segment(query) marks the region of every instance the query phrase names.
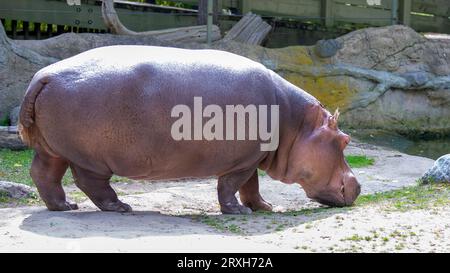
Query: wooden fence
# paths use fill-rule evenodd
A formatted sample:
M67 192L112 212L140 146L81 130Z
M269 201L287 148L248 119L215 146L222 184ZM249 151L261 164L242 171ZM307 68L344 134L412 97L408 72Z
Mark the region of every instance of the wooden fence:
M277 20L291 20L318 23L328 27L343 23L373 26L382 26L394 23L402 23L422 32L433 32L450 33L450 0L219 0L220 9L229 9L238 14L244 14L250 11L264 16L268 19ZM103 32L107 31L101 16L101 0L81 0L82 6L69 6L65 0L0 0L0 18L3 24L8 26L8 34L14 38L44 38L64 32ZM168 7L126 1L116 0L116 9L122 22L129 28L136 31L153 30L175 27L196 25L197 10L191 9ZM220 21L225 30L240 18L239 16L222 16ZM176 2L181 2L196 5L198 0L172 0Z
M103 22L101 11L101 0L83 0L81 5L68 5L65 0L0 0L0 17L3 24L8 26L7 30L8 34L14 38L26 38L29 36L46 38L64 32L106 32L107 28ZM136 31L155 30L174 27L192 26L196 24L197 11L194 10L123 1L116 0L116 10L119 15L122 22L131 29Z
M377 26L382 26L394 23L399 23L410 26L420 32L433 32L450 33L450 0L336 0L219 0L219 4L224 8L231 8L239 10L243 14L251 11L260 15L275 16L300 20L306 20L323 22L327 26L332 26L337 23L356 23ZM192 0L176 0L180 2L192 3L197 2ZM392 11L393 5L396 12Z

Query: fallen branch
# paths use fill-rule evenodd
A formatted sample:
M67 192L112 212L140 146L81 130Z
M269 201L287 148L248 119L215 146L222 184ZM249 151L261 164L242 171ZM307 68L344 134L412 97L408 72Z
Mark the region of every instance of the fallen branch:
M264 40L272 28L269 24L264 21L261 17L255 14L248 13L237 23L233 27L222 40L225 42L232 40L242 43L253 45L260 45Z
M114 0L104 0L102 3L102 15L104 23L113 34L124 35L128 35L149 36L157 38L164 41L177 42L191 42L202 43L206 42L207 36L207 30L206 25L194 26L178 28L173 28L154 31L136 32L129 29L122 24L116 11L114 8ZM215 25L213 25L212 32L212 42L221 39L220 29Z

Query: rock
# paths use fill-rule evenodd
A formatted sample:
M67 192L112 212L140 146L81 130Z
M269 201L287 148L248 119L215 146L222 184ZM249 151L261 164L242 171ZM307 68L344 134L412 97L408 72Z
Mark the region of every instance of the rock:
M9 115L10 123L11 126L17 126L18 124L20 108L20 106L17 106L12 109Z
M341 42L343 46L333 58L334 62L346 63L355 65L359 67L399 73L422 71L439 76L445 76L450 74L450 44L448 40L434 39L428 39L407 26L396 25L385 27L361 29L347 34L336 39Z
M15 150L19 150L24 149L27 147L21 140L18 134L17 126L0 126L0 148L6 148Z
M0 181L0 195L5 196L16 199L31 197L35 196L35 192L29 186L17 183L5 181Z
M319 40L316 44L314 49L316 54L320 57L323 58L328 58L333 56L342 48L342 44L338 40L332 39L328 39L330 40Z
M445 154L447 155L442 156L436 160L432 168L430 169L423 175L422 180L423 183L441 183L445 182L450 183L450 154Z
M5 119L13 108L21 103L23 96L32 77L41 68L57 61L55 58L43 56L36 52L18 45L7 37L2 24L0 24L0 120Z
M433 76L429 73L421 71L417 71L415 72L408 72L400 74L400 76L404 77L406 79L411 82L414 87L417 87L425 85L425 84L433 78Z

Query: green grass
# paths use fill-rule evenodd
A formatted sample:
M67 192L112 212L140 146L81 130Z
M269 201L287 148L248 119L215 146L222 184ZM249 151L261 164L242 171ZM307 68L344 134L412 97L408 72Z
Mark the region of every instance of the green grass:
M42 205L41 201L36 193L31 193L30 195L18 199L9 197L9 194L5 192L1 191L0 192L0 208L1 206L6 204L9 208L12 204L17 205Z
M415 209L428 209L436 207L446 206L450 205L450 184L438 183L436 184L418 185L391 191L371 194L359 196L355 203L356 206L361 206L376 203L380 203L384 202L387 209L403 211Z
M0 180L2 180L24 184L31 186L33 183L29 173L33 156L34 156L34 151L30 149L22 150L19 151L7 149L0 149ZM67 185L73 183L73 178L70 169L68 169L62 181L64 185ZM116 182L129 181L129 179L116 176L111 177L111 182Z
M9 126L9 118L7 115L3 117L0 117L0 126Z
M205 214L203 215L198 215L193 217L194 219L203 223L219 231L226 232L230 232L236 234L243 234L243 232L240 227L236 224L231 222L236 221L236 217L230 216L229 215L223 216L210 216Z
M32 185L32 181L29 172L33 155L33 150L14 151L7 149L0 149L0 180L4 180L28 185Z
M363 155L347 155L349 156L345 156L346 160L351 168L360 168L370 166L374 164L374 159Z

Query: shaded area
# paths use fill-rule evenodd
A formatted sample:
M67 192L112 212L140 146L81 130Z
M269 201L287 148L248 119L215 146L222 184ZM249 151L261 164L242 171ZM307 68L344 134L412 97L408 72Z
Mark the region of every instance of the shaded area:
M433 159L436 159L445 154L450 153L450 137L434 139L411 139L394 133L381 130L349 130L351 135L364 142L379 146L391 148L407 154L421 156Z

